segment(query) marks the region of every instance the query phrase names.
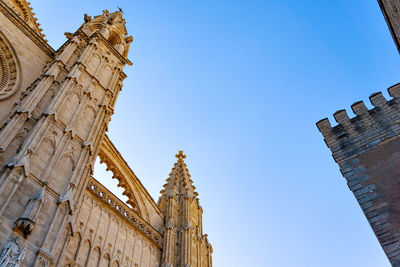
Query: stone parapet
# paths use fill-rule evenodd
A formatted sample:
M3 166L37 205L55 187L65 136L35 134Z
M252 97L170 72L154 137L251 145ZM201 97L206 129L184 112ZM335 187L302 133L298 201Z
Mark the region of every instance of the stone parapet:
M143 219L139 216L130 208L107 189L96 180L91 176L88 186L88 190L98 198L100 199L108 206L133 226L133 228L138 230L147 238L152 242L159 248L163 248L162 247L163 238L161 234Z
M354 103L351 107L356 116L351 119L345 110L339 110L333 115L338 124L332 127L328 119L323 119L316 124L323 136L326 144L331 151L334 159L338 163L341 172L347 181L348 187L352 191L389 259L393 266L400 266L400 168L400 118L400 84L396 84L388 89L390 95L393 99L386 100L381 92L370 95L370 100L374 108L368 110L362 101Z
M333 114L338 125L333 127L327 118L321 120L316 124L323 136L327 146L331 149L333 157L339 165L351 157L374 148L378 144L396 136L400 135L400 84L396 84L388 89L390 96L394 98L387 101L381 92L372 94L369 98L374 108L369 111L362 101L355 102L351 107L356 116L350 119L345 109L339 110Z

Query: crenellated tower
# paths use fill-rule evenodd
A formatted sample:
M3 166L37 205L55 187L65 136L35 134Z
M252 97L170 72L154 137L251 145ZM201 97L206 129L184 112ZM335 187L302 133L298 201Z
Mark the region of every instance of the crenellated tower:
M362 101L354 103L351 107L356 116L350 118L345 110L340 110L335 113L334 117L338 125L332 127L328 119L324 119L318 122L317 126L324 138L326 145L330 148L333 158L337 162L350 190L352 191L386 254L393 266L400 266L400 208L398 202L400 198L400 174L399 170L400 158L400 83L387 89L392 99L388 100L379 92L371 95L370 100L374 108L369 110Z
M373 108L369 110L361 100L350 106L355 116L350 118L345 109L337 111L334 115L337 125L332 127L327 117L316 124L324 139L325 143L331 151L334 159L339 166L341 172L347 182L348 187L353 193L389 260L393 266L400 266L400 173L399 169L400 157L400 83L389 88L388 93L393 98L388 100L379 92L372 94L369 98ZM400 51L400 16L399 12L400 4L398 0L378 0L381 9L398 50Z
M2 251L0 257L0 266L5 262L7 266L59 266L74 227L76 210L80 204L93 169L93 165L112 114L123 81L126 77L123 71L124 66L131 64L127 57L132 37L128 36L124 20L120 12L111 13L105 11L100 15L93 18L85 14L83 25L74 33L66 33L67 41L50 59L39 76L30 86L21 89L20 95L5 121L0 121L0 247Z
M176 266L189 267L199 266L212 267L212 247L207 238L207 234L203 234L202 223L202 217L203 211L200 205L198 195L186 165L184 161L185 156L182 150L176 155L177 161L167 179L158 202L159 207L165 219L164 226L164 242L162 260L162 267L174 267Z

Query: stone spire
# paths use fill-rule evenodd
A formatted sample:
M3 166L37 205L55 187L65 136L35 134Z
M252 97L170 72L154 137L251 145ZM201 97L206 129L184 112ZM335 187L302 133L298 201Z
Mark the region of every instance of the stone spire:
M158 204L160 209L164 216L164 241L162 261L162 267L183 266L181 267L200 266L212 267L212 261L211 257L212 251L212 247L208 241L207 235L203 235L202 224L202 215L203 211L200 205L197 192L192 180L184 160L187 157L180 151L176 156L177 160L167 179L161 194Z
M171 171L171 172L164 185L164 189L159 192L163 195L160 197L166 196L181 195L189 197L198 196L198 192L195 192L196 187L193 184L193 182L190 177L189 171L186 164L183 160L187 157L183 153L183 151L178 151L180 152L174 156L178 159Z
M119 11L113 12L111 13L107 10L103 10L103 13L100 15L92 17L85 14L84 17L85 22L82 27L82 31L89 36L98 31L107 41L110 46L110 48L116 51L125 59L127 58L130 45L133 40L132 36L127 36L126 22L121 12ZM132 63L128 60L126 63L130 65Z

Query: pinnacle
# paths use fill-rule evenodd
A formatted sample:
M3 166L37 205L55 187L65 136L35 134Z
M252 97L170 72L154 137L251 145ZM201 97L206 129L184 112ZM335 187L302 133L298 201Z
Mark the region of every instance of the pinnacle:
M174 155L177 159L163 187L164 188L161 192L162 196L166 196L178 194L181 195L197 196L195 189L196 187L194 186L186 164L183 161L186 157L182 150L179 150L178 154Z
M181 158L185 159L183 158L186 158L186 155L183 154L183 150L179 150L178 154L175 155L175 157L179 159Z

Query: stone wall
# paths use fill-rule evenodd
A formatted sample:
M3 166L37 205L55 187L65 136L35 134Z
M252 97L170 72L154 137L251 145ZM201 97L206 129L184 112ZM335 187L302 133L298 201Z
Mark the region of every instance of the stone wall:
M340 170L347 181L349 188L355 196L391 263L395 266L400 266L400 163L400 83L388 89L390 96L394 98L387 101L381 93L375 93L369 97L374 109L368 110L362 101L354 103L351 107L356 116L350 119L345 110L337 111L334 116L339 125L332 127L328 119L324 119L318 122L317 126L323 135L326 143L332 152L334 160L339 164Z
M1 45L2 52L6 49L11 51L15 66L16 84L16 90L12 92L5 97L2 97L0 89L1 110L0 108L0 122L3 122L11 113L15 108L15 104L19 99L22 91L31 85L41 74L45 65L50 59L49 53L45 51L27 35L27 32L22 31L21 26L23 22L18 23L18 17L12 17L12 13L8 13L8 7L0 5L0 18L0 38L3 39L3 45ZM12 22L10 18L17 20ZM32 35L37 33L31 32Z
M93 179L84 196L83 202L76 217L75 229L73 236L69 238L67 251L63 266L86 266L90 267L105 266L111 266L154 267L159 266L161 255L161 236L144 221L137 217L133 217L140 222L137 226L130 222L132 215L131 210ZM91 190L91 186L97 187L101 187L100 190ZM145 224L145 228L140 230L139 224ZM147 232L152 232L154 236L147 236ZM159 242L155 241L154 237L158 238Z
M59 258L64 255L65 247L68 232L73 233L75 211L81 206L95 159L112 115L115 102L126 76L123 72L123 68L129 61L114 49L125 43L126 29L122 14L105 11L92 22L86 16L84 25L86 33L80 28L73 34L66 34L68 41L55 53L48 49L44 40L0 1L0 13L6 16L1 26L4 32L0 37L0 60L2 66L0 80L6 82L0 86L0 110L8 114L5 118L0 118L0 246L2 250L1 261L8 257L14 262L18 260L21 266L59 266ZM98 23L101 19L109 22L101 24L114 32L118 31L122 35L117 43L110 44L107 40L107 28L101 35L96 27L89 27L89 23ZM15 75L21 83L20 92L11 90ZM5 255L11 245L22 256ZM21 66L20 71L14 72L15 65ZM44 65L45 57L52 59ZM10 32L15 27L15 33Z
M128 35L122 13L103 10L102 14L92 17L84 14L84 23L73 33L65 33L67 40L56 52L47 44L27 1L0 1L0 265L45 267L60 266L112 266L151 267L160 266L164 250L164 215L140 181L105 134L125 78L124 67L132 64L127 57L132 37ZM179 243L174 243L174 238L166 240L169 247L183 245L177 252L183 254L181 266L212 266L212 247L207 238L202 232L202 211L196 193L191 192L190 197L186 195L185 209L178 209L176 216L180 218L185 214L185 224L180 223L178 231L170 227L174 235L180 235ZM112 173L128 200L125 204L91 176L97 155ZM176 257L174 249L168 257ZM186 180L191 176L187 172Z

